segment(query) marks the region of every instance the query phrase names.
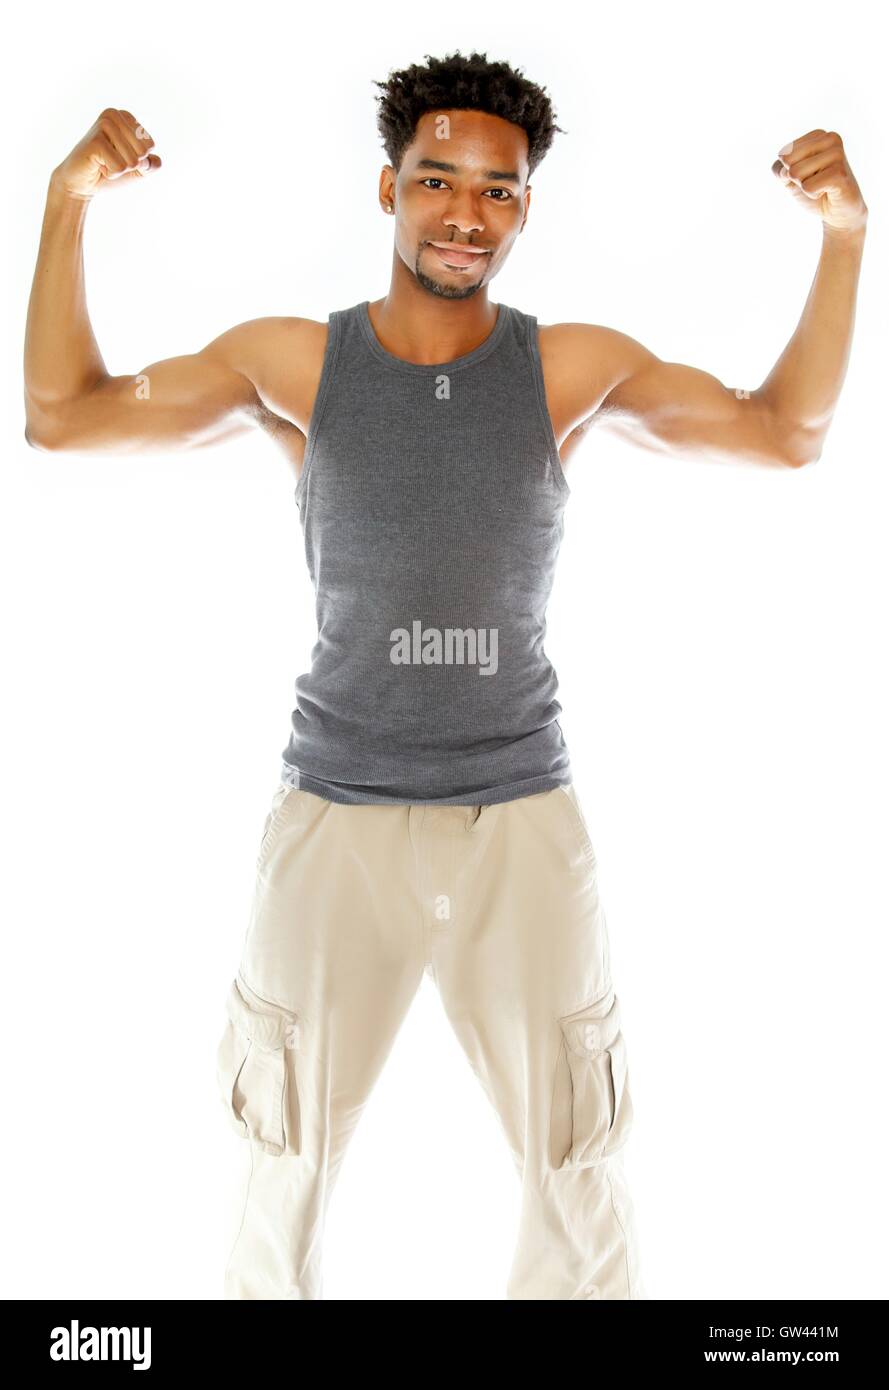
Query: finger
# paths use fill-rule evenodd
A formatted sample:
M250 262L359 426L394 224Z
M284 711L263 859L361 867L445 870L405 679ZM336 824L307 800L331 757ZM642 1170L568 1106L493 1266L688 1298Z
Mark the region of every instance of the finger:
M145 129L129 111L121 108L120 115L127 122L133 137L143 152L153 147L155 142Z
M791 142L779 152L779 158L785 166L789 168L795 177L798 177L799 167L807 161L816 160L835 159L837 149L842 149L842 141L836 132L823 132L819 131ZM818 165L812 165L812 170Z
M773 172L781 181L798 185L806 179L814 176L821 170L843 162L842 147L835 144L827 147L806 159L796 160L789 164L786 158L775 161L771 167Z
M810 197L817 197L828 191L841 191L845 181L845 170L843 165L838 162L819 171L812 177L803 181L800 186L805 194Z
M817 175L820 171L842 163L842 157L838 158L838 150L830 149L791 166L788 172L793 181L801 184L806 180Z
M116 148L103 131L101 131L96 142L97 148L94 158L105 178L112 180L120 177L127 169L127 163Z
M823 141L828 137L828 133L820 129L816 129L791 141L778 151L778 155L786 161L807 156L820 147Z
M781 159L775 161L772 166L772 171L783 185L788 185L795 186L795 181L791 176L789 169Z
M135 137L119 113L110 111L103 114L102 131L123 159L128 167L133 167L141 156L142 150L138 147Z
M162 162L159 156L153 154L149 154L139 161L136 172L141 176L156 170L162 166Z
M787 164L790 174L795 181L799 182L816 174L819 170L842 161L844 157L842 142L836 137L808 155L800 158L792 157Z

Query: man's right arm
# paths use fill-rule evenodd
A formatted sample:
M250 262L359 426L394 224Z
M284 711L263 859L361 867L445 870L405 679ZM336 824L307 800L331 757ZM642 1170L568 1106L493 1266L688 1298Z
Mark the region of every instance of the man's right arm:
M26 440L36 449L127 453L145 450L198 447L220 441L276 419L283 430L299 436L299 428L273 414L257 385L265 361L273 369L276 342L299 337L300 320L255 320L230 329L200 351L151 364L134 375L109 375L92 331L86 305L82 251L85 216L96 191L140 178L161 166L151 139L128 112L108 110L52 174L28 313L25 349ZM274 402L275 383L269 383Z

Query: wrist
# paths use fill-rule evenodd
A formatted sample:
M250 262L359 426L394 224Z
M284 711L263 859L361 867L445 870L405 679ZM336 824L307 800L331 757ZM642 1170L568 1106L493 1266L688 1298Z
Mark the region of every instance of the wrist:
M50 176L47 193L47 205L59 210L71 210L82 215L85 211L92 199L92 194L83 195L74 193L66 186L59 169L55 169Z
M867 226L867 211L857 224L848 228L837 228L824 223L822 228L824 241L840 245L859 246L863 245L865 239Z

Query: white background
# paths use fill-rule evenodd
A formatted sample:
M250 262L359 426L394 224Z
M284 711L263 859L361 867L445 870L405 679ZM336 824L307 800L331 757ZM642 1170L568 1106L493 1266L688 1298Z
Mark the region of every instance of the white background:
M22 7L2 95L5 187L2 558L3 624L2 796L4 1297L219 1298L247 1151L225 1124L213 1077L225 993L241 953L260 833L288 736L294 684L314 641L312 600L288 465L263 435L205 451L127 458L44 455L25 447L20 368L25 315L48 175L106 104L130 108L155 136L164 171L92 205L87 236L88 307L109 371L123 373L201 346L232 324L267 313L316 317L387 292L393 225L379 210L375 80L430 53L483 50L547 87L564 133L534 176L530 220L490 296L552 321L606 323L737 388L760 384L795 328L816 269L821 232L770 173L779 147L815 127L839 130L871 213L850 371L820 462L790 473L645 453L593 430L568 466L572 492L548 635L579 792L596 847L637 1113L625 1160L637 1211L650 1298L886 1298L887 666L886 217L883 49L869 5L482 6L476 23L436 18L436 6L97 5ZM502 1300L518 1217L518 1185L501 1131L426 978L353 1140L328 1216L324 1297L348 1300Z

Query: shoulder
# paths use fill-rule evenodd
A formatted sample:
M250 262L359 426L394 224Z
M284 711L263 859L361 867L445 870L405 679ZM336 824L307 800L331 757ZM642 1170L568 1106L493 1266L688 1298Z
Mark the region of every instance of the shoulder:
M239 357L244 361L262 361L282 351L310 352L319 348L323 351L328 331L327 323L308 318L291 316L268 316L245 321L224 332L209 345L207 352Z
M245 321L222 334L205 349L206 355L222 359L251 382L263 406L305 431L322 371L328 332L328 323L298 316L269 316Z
M557 369L595 371L606 377L624 375L627 368L634 370L648 359L654 360L654 355L628 334L604 325L575 322L567 322L549 325L539 324L539 345L542 359Z
M564 427L569 428L590 420L616 386L644 366L658 360L643 345L627 334L605 325L576 322L566 322L548 325L538 324L538 340L542 367L551 413L557 414Z

